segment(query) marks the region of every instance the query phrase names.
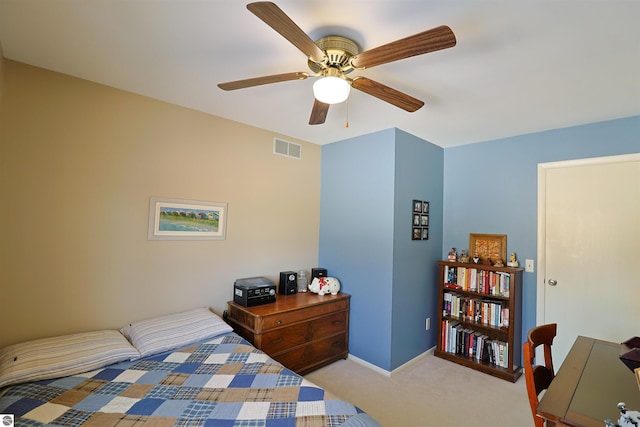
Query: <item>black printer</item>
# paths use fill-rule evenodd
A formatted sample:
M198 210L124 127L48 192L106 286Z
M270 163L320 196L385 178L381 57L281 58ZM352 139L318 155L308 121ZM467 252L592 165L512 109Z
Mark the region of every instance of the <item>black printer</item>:
M249 278L237 279L234 283L234 302L246 307L248 307L276 302L276 286L274 282L264 277L253 277Z

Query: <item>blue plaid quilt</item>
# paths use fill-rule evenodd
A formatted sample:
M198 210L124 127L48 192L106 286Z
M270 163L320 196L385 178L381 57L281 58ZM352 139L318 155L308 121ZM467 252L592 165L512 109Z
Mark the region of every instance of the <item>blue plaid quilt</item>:
M354 405L336 398L326 391L284 367L234 333L228 333L189 347L136 360L118 363L101 369L74 376L15 385L0 390L0 414L14 414L16 426L145 426L154 427L177 426L254 427L380 426Z

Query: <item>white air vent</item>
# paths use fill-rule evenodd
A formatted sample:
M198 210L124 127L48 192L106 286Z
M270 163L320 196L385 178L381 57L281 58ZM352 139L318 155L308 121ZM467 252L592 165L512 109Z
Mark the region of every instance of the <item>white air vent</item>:
M283 140L278 138L274 138L274 153L276 154L285 156L297 159L301 159L301 145L291 142Z

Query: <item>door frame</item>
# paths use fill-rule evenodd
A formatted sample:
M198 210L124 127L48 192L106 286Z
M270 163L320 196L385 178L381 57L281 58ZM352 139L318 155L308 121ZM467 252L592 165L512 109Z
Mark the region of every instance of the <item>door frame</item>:
M538 163L538 180L537 185L538 189L537 236L537 254L538 266L536 278L536 325L541 325L545 323L546 258L546 188L545 184L546 180L546 173L549 169L594 165L599 164L607 164L627 162L640 161L640 153L599 157L571 160L543 163Z

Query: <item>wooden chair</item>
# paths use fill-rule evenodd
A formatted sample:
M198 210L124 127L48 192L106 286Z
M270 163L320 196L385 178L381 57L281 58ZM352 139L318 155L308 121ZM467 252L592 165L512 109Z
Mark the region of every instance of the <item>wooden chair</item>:
M539 403L538 397L542 391L548 388L555 375L552 360L551 347L557 332L557 324L552 324L542 325L531 329L528 333L527 341L523 344L524 370L528 397L534 421L536 427L544 427L545 423L543 419L536 414L536 410ZM544 347L544 365L535 365L535 358L536 348L541 345Z

